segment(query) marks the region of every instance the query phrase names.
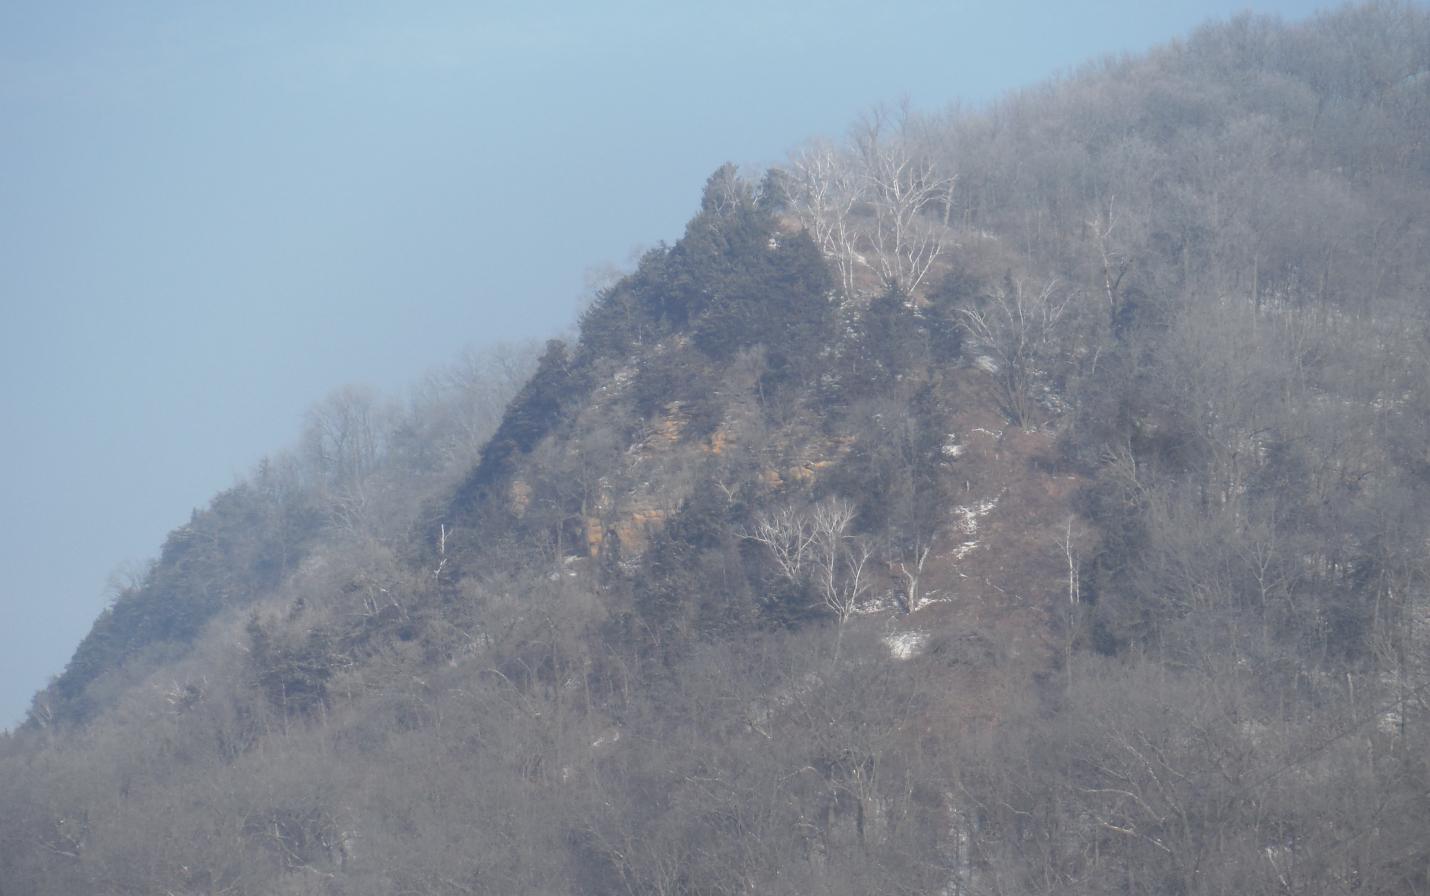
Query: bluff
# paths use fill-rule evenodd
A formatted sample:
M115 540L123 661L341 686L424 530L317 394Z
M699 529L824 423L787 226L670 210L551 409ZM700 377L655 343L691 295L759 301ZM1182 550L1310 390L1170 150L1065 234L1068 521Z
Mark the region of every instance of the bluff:
M405 409L348 389L316 406L302 442L175 531L151 570L120 594L20 729L0 745L0 891L258 893L1414 893L1427 880L1430 513L1430 18L1419 5L1380 3L1340 10L1296 27L1245 16L1141 56L1104 60L981 109L929 116L876 108L841 141L813 141L753 182L728 165L711 175L685 233L593 298L572 338L451 368Z

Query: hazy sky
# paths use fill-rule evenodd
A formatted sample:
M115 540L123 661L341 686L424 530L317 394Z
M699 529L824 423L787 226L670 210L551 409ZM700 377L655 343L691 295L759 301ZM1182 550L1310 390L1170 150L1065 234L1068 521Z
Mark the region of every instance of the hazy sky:
M109 573L155 555L164 535L260 459L294 439L305 407L341 383L366 382L396 393L468 345L546 335L570 322L589 267L626 261L635 247L678 236L708 174L724 161L767 165L812 134L838 135L861 108L907 94L918 108L937 109L957 98L980 102L1103 53L1143 49L1245 8L1299 19L1327 3L956 0L937 2L726 2L82 3L0 1L0 500L0 728L20 719L32 693L61 668L104 602Z

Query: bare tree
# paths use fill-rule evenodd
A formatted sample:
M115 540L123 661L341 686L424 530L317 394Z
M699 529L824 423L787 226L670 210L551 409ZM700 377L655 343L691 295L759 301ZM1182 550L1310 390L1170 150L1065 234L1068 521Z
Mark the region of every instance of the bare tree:
M880 275L886 286L910 294L918 288L950 240L948 224L957 176L939 173L930 154L919 151L911 135L912 121L906 108L900 111L897 135L887 135L888 113L876 108L857 126L854 143L862 168L874 222L868 233Z
M1023 280L1015 279L996 290L985 302L960 308L963 326L987 359L984 363L995 378L1005 412L1013 423L1026 427L1033 423L1038 387L1045 381L1060 322L1069 310L1074 293L1058 291L1056 281L1050 281L1037 291L1026 289Z
M1105 205L1098 207L1096 216L1085 223L1091 233L1097 250L1109 321L1115 321L1122 307L1123 299L1123 282L1132 265L1133 260L1131 256L1117 247L1115 243L1115 233L1118 228L1119 216L1115 209L1116 197L1111 195Z
M956 177L939 171L931 153L921 151L914 135L914 122L907 109L901 109L892 135L888 111L878 107L863 118L847 147L817 141L795 155L790 164L790 205L839 272L841 288L847 297L856 292L856 272L862 268L874 270L885 287L909 293L918 289L952 238L948 225Z
M859 236L852 216L864 193L857 158L827 141L818 141L796 154L790 164L791 186L790 204L823 253L835 264L843 294L847 296L854 294L856 269L868 263L858 250Z
M533 372L538 351L536 344L499 343L493 346L465 351L455 362L430 374L414 392L404 428L409 437L403 445L409 466L418 466L436 471L466 471L480 456L481 449L497 426L507 405Z
M336 390L308 411L304 439L304 446L309 459L320 477L328 484L342 484L361 478L375 469L386 450L392 414L381 405L372 390L361 386L349 385Z
M921 604L922 596L920 581L926 562L932 550L932 538L927 536L921 531L916 534L916 542L909 548L908 559L895 561L893 566L905 582L905 611L911 613L918 609Z
M757 516L753 528L744 533L744 537L754 540L766 546L782 575L793 583L805 581L805 567L812 560L815 537L812 522L805 513L790 505Z
M844 625L853 614L868 588L867 568L874 550L867 540L848 532L857 512L852 502L838 498L829 498L807 509L788 506L757 516L753 527L744 532L742 536L765 545L782 577L795 584L811 587L818 595L823 606L835 616L838 628L835 656L837 660L842 642Z
M853 614L859 599L868 587L864 572L872 550L867 541L847 532L857 513L852 503L844 499L830 498L814 506L809 515L814 541L817 570L815 580L826 607L835 614L841 626Z

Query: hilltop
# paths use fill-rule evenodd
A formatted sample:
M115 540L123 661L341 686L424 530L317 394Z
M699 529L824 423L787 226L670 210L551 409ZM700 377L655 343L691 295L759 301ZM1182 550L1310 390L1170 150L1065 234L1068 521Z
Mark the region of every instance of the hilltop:
M300 447L274 458L171 535L151 568L122 591L0 752L0 892L67 893L1414 893L1426 885L1427 768L1430 481L1430 18L1422 7L1391 3L1348 8L1295 27L1246 16L1141 56L1105 60L982 109L935 116L871 109L842 140L814 140L755 178L727 165L711 175L681 239L654 249L583 311L573 338L473 357L441 374L406 408L349 387L315 407Z

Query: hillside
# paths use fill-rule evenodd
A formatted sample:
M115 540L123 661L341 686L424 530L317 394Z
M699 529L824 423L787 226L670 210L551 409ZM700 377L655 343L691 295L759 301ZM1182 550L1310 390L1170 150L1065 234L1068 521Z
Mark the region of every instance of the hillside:
M269 461L171 535L152 567L118 595L19 729L0 743L0 893L608 894L1418 893L1430 888L1430 647L1430 312L1430 15L1420 6L1376 2L1294 27L1246 16L1142 56L1105 60L982 109L929 116L876 108L839 140L814 140L755 180L726 165L711 176L682 238L652 250L583 312L573 339L476 356L443 371L407 406L346 388L314 407L301 446Z

